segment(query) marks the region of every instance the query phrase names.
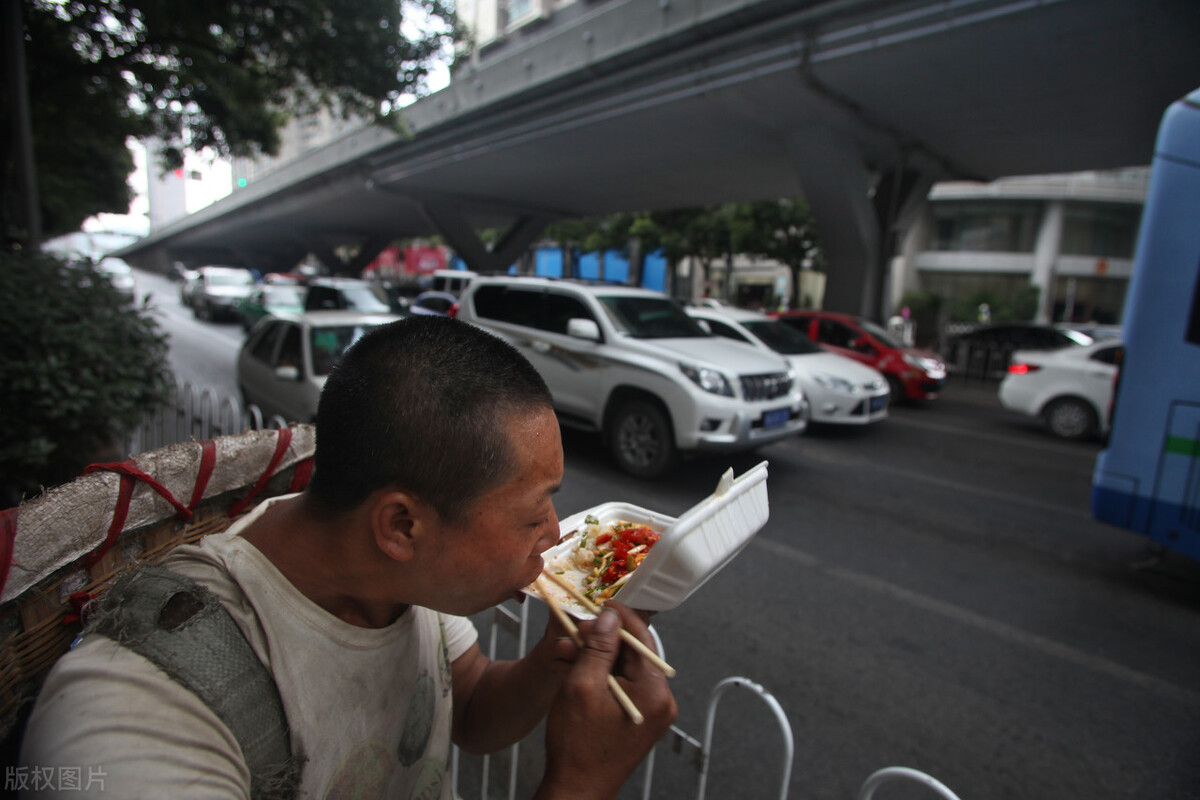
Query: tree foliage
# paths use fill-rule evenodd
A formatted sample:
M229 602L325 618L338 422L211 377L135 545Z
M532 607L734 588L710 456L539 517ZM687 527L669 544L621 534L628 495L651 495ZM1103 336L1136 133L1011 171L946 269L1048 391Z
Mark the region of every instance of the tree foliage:
M1033 284L1024 284L1004 293L986 290L975 292L967 296L958 298L949 304L949 320L975 322L981 321L978 308L983 304L988 304L990 322L1028 322L1033 320L1037 314L1040 298L1040 288Z
M786 264L790 268L792 289L791 308L801 308L800 287L800 273L806 269L824 269L825 263L815 220L806 201L801 198L784 198L739 205L735 217L736 221L735 236L738 251L750 253Z
M673 274L678 263L686 258L692 258L700 265L706 285L713 262L732 253L728 213L723 206L650 212L640 215L631 226L630 233L640 238L647 253L661 248L670 267L668 271Z
M0 319L0 335L5 343L5 356L0 363L0 500L6 508L43 486L52 486L77 476L85 465L119 441L165 398L169 380L166 339L148 312L123 302L106 277L89 263L68 263L47 255L0 251L0 295L14 299Z
M133 166L125 150L127 137L155 137L169 167L181 165L184 148L235 157L277 152L279 129L290 115L308 115L321 109L366 119L386 119L403 94L423 92L432 59L462 35L448 0L293 0L225 3L164 0L23 0L25 49L36 163L47 235L77 230L84 219L100 211L126 212L131 196L125 181ZM10 219L14 148L6 138L4 152L5 222Z
M730 203L714 206L647 212L614 214L606 217L559 220L546 228L545 238L557 242L571 260L576 250L587 252L615 249L629 255L631 241L637 241L639 255L661 250L668 264L668 274L673 275L677 264L688 257L699 265L707 286L711 266L719 261L731 262L735 255L748 254L776 260L790 267L792 272L793 307L799 307L800 271L808 269L824 270L825 260L815 222L807 203L801 197L747 203ZM726 281L732 280L732 270L726 269Z

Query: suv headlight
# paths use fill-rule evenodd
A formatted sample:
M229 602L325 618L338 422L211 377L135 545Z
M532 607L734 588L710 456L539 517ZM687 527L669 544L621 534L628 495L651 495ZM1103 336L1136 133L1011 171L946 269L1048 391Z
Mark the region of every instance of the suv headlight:
M734 393L729 380L719 371L704 367L698 367L680 362L679 366L682 372L699 387L707 392L724 396L733 397Z
M858 390L855 385L846 379L823 373L815 373L812 377L818 383L824 387L831 390L849 394L856 394Z

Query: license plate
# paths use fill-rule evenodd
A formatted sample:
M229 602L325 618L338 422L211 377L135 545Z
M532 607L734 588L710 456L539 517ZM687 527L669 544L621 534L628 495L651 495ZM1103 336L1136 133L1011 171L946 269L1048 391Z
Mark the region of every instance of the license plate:
M786 408L764 412L763 417L763 428L777 427L786 424L790 417L790 410Z
M871 398L870 403L870 411L873 412L877 411L885 407L887 400L887 395L882 395Z

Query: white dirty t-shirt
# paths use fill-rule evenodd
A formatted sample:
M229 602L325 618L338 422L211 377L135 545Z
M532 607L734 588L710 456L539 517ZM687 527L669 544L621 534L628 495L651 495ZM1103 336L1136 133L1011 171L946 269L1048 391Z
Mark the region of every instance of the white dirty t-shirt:
M346 624L303 596L255 547L237 534L268 505L263 504L225 533L207 536L197 545L177 548L163 565L206 586L220 598L276 681L290 728L293 754L306 756L299 796L307 798L369 797L450 799L449 767L452 702L450 664L474 644L476 633L469 620L413 606L387 628L373 629ZM21 775L32 797L40 790L63 790L62 779L71 780L70 796L169 798L248 798L250 777L236 739L204 703L146 659L99 635L88 635L76 649L64 656L50 673L29 724L23 746Z

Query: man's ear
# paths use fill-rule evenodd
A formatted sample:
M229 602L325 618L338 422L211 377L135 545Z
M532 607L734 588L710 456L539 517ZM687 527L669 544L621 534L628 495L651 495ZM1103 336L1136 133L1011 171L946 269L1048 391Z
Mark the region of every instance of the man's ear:
M371 524L377 546L392 559L401 562L408 562L413 556L418 542L429 526L431 510L417 498L404 491L395 490L381 493L371 506Z

